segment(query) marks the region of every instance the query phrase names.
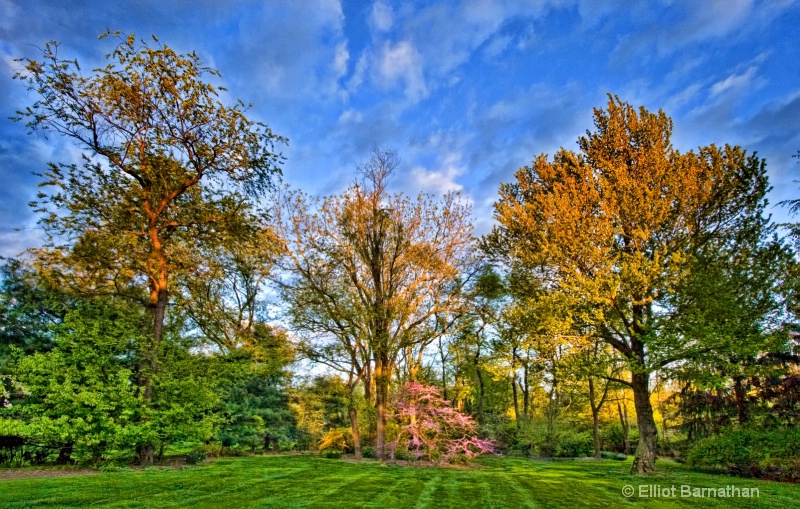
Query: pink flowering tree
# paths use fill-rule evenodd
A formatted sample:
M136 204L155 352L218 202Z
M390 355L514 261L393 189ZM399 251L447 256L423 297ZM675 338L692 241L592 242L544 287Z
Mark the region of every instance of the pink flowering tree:
M463 455L468 459L487 453L495 453L497 444L492 440L478 438L476 424L472 418L451 407L448 401L441 398L439 391L435 388L414 382L407 382L399 395L396 412L396 416L401 424L397 439L389 445L393 460L397 450L402 449L408 450L418 458L425 456L432 462L435 456L451 458L458 455Z

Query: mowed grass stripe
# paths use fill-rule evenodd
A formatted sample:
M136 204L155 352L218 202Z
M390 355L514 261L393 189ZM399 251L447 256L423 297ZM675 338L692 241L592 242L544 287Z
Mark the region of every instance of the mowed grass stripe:
M415 509L425 509L439 507L434 501L434 494L442 481L442 473L437 471L432 473L432 475L426 480L423 488L419 494L416 504L414 506Z
M630 462L595 461L548 462L516 458L481 458L479 468L465 469L405 467L370 461L358 463L307 456L289 455L222 459L206 465L178 470L125 471L88 476L24 479L0 481L0 507L19 508L49 507L160 508L188 507L233 509L240 508L333 508L337 507L394 508L549 508L581 507L609 509L619 507L677 508L690 507L725 508L729 507L782 508L800 506L800 486L692 472L677 464L662 461L659 474L643 477L629 475ZM703 487L759 487L762 495L757 499L669 499L623 498L620 490L625 484L688 485Z
M530 509L537 509L541 507L536 501L531 491L524 486L521 482L526 473L515 472L515 473L496 470L486 475L491 475L493 480L490 484L490 498L493 502L493 507L516 507Z

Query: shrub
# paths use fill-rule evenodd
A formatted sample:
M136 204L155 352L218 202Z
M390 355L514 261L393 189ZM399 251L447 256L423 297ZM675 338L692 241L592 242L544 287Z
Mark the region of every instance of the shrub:
M452 464L464 464L468 463L469 459L465 454L455 454L448 457L448 461Z
M699 469L726 472L744 476L761 477L778 480L795 481L800 480L800 458L796 455L800 447L800 430L793 428L763 429L741 428L728 430L721 434L700 440L689 449L686 458L687 465Z
M319 450L323 451L331 449L348 452L354 450L353 442L352 429L345 427L331 429L320 438Z
M590 456L594 454L593 439L590 433L585 431L578 431L562 428L549 432L545 424L530 424L522 429L518 435L519 444L525 450L537 452L539 456L549 458L565 458Z
M294 440L280 440L278 447L280 451L285 452L291 451L295 451L299 450L299 446L298 441Z
M604 426L601 430L601 437L603 448L607 450L621 453L625 451L625 445L623 429L619 422L614 421ZM631 426L629 430L628 442L632 450L636 448L638 441L638 430L635 426Z
M556 452L555 457L584 457L593 455L594 452L593 439L590 433L586 432L575 432L566 430L559 433L556 437Z
M333 449L327 449L320 453L324 458L331 459L338 459L342 458L343 454L343 452L339 450Z
M627 455L623 453L619 453L607 451L601 451L601 458L606 459L610 459L619 461L623 461L627 459Z
M400 400L397 405L397 416L401 422L396 439L388 445L395 459L400 451L410 451L417 459L424 456L433 461L437 461L442 455L446 457L461 454L470 459L485 453L495 453L496 445L493 440L481 439L477 437L477 427L473 419L450 406L449 402L442 399L438 390L431 386L427 386L414 382L407 382L400 394Z
M205 460L206 456L206 452L202 450L196 450L188 453L185 455L186 464L193 465L201 463Z
M368 446L362 448L362 454L363 458L375 458L376 456L376 449L373 447Z
M394 452L394 459L401 461L410 461L415 459L415 455L407 449L398 448Z

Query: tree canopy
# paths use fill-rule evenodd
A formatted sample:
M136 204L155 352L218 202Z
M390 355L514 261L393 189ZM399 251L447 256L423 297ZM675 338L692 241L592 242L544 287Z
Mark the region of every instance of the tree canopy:
M511 267L523 267L546 286L570 299L574 318L619 352L628 362L636 406L640 440L634 469L642 473L654 470L656 431L650 399L649 376L654 370L686 358L693 350L714 348L703 344L704 337L688 336L677 337L664 334L665 323L680 317L681 308L669 305L669 300L691 273L693 259L704 246L761 224L768 186L764 162L738 147L703 147L682 154L671 146L672 121L661 111L653 113L610 97L606 110L595 109L595 130L578 139L579 153L561 149L551 160L544 154L516 173L516 182L502 185L496 208L497 226L484 242L487 251L507 261Z
M140 344L142 364L138 372L145 399L150 399L169 297L180 280L203 276L204 257L215 246L230 246L259 230L254 199L270 188L280 173L278 166L282 156L274 151L274 143L285 141L264 125L247 119L242 101L227 107L218 98L219 89L209 81L220 74L204 65L196 54L179 54L154 38L155 48L133 36L114 35L121 42L106 58L109 63L85 76L76 60L61 59L55 41L45 45L41 61L22 59L24 69L15 74L38 99L17 114L32 131L54 132L75 143L82 151L83 164L52 163L42 177L42 190L35 205L50 242L44 247L32 250L36 263L49 277L83 294L115 294L146 302L153 315L152 337ZM144 444L144 455L152 457L152 448Z

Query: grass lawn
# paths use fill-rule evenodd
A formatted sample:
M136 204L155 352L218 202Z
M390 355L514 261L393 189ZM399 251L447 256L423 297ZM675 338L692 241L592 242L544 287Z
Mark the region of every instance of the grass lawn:
M59 507L167 508L174 507L220 508L226 509L245 508L367 507L380 508L567 508L590 507L607 509L618 507L800 508L800 485L755 480L690 472L678 464L659 461L659 474L643 477L629 475L631 461L568 461L548 462L516 458L487 457L479 460L479 467L470 469L405 467L366 460L360 463L309 456L283 455L220 459L210 463L178 470L151 469L76 476L0 480L0 508ZM680 485L689 485L695 488L722 488L731 485L741 488L759 488L759 498L680 498ZM677 499L638 497L639 485L654 485L666 491L675 484ZM633 486L636 493L632 498L623 497L622 490L625 485Z

